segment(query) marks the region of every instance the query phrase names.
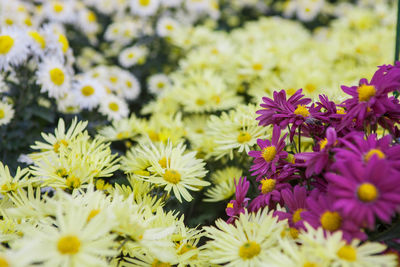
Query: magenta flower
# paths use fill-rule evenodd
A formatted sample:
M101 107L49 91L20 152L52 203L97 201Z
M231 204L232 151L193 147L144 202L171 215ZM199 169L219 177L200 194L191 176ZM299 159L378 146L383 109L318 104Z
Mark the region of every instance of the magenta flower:
M339 173L327 173L325 176L329 182L328 191L331 196L335 199L334 208L338 209L345 215L353 218L356 223L365 227L374 228L375 216L386 222L390 222L395 212L396 208L400 203L400 173L393 168L390 168L388 162L383 160L379 160L378 157L371 157L367 164L364 164L355 158L353 160L349 159L339 162L336 166Z
M226 210L227 215L230 217L227 222L229 223L233 223L236 218L240 213L244 213L247 206L250 199L246 197L250 185L249 181L247 181L246 177L241 177L238 183L237 184L235 179L235 183L236 187L235 196L235 200L231 200L228 204Z
M302 89L298 89L290 98L286 100L286 93L284 89L279 92L274 91L273 95L273 99L267 97L263 97L262 99L264 103L260 104L263 109L257 111L256 113L261 115L256 119L260 121L259 125L267 126L272 124L277 125L281 128L285 128L287 126L291 124L290 137L291 142L295 133L296 129L308 119L311 119L313 114L310 113L309 108L305 106L310 103L311 99L307 98L303 98Z
M271 208L275 208L276 204L278 203L282 204L281 191L285 189L291 188L290 184L285 182L281 179L268 178L264 178L264 179L260 181L260 184L258 188L260 190L260 194L250 203L249 208L250 211L256 211L261 208L268 206Z
M335 146L337 142L337 138L335 129L329 127L326 132L326 137L318 142L318 146L315 148L316 152L309 152L299 153L295 155L295 158L302 160L306 163L302 165L306 167L306 177L310 177L314 174L316 175L321 173L323 169L328 169L331 164L331 153L332 153L331 149Z
M342 86L342 90L347 94L353 97L352 98L344 101L342 105L346 110L346 115L343 122L343 126L350 125L353 123L354 118L356 122L356 128L363 129L365 121L373 125L378 122L379 118L389 112L393 114L393 118L398 118L400 113L400 105L392 97L388 97L388 93L392 92L400 88L400 65L393 66L389 65L385 65L379 67L369 83L367 79L361 79L358 86L346 87L348 86Z
M386 160L389 167L393 167L400 171L400 145L391 145L392 139L390 135L387 135L380 139L377 139L377 134L371 134L365 141L364 134L359 132L354 132L347 137L340 140L344 145L344 147L338 148L335 149L336 155L336 159L338 162L342 161L355 160L363 162L366 164L374 157L378 159Z
M302 215L306 210L307 190L305 186L296 185L293 189L293 191L289 189L282 190L281 194L282 196L284 206L287 208L287 212L279 211L274 212L279 218L281 220L288 219L290 227L298 227L299 223L303 221Z
M258 146L261 148L261 151L251 151L247 154L254 158L253 164L250 170L253 176L257 175L258 177L267 175L268 170L276 171L276 164L281 160L286 158L288 154L284 151L285 143L284 139L286 138L287 134L280 138L281 130L279 126L274 126L273 130L272 141L259 139L257 141Z
M334 232L339 230L343 232L343 238L348 241L350 241L354 238L359 238L357 239L363 240L366 238L366 234L360 230L360 226L353 222L352 219L346 216L339 210L333 206L334 200L323 193L317 193L309 196L306 201L306 211L302 212L301 216L305 222L309 223L312 227L316 228L321 227L326 231L330 232Z

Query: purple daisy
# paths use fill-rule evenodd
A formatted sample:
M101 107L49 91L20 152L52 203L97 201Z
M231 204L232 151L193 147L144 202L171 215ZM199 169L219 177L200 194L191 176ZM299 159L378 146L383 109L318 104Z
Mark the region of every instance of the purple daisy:
M281 130L279 126L274 126L273 130L272 141L259 139L257 141L258 146L261 148L261 151L251 151L247 154L254 158L253 164L250 170L253 176L257 175L258 177L263 176L267 174L270 169L273 172L275 172L277 167L276 166L279 161L287 157L288 153L284 151L285 143L284 139L286 138L287 134L280 138Z
M226 212L229 217L228 221L226 222L230 223L233 223L238 215L245 212L245 208L246 208L250 199L246 197L250 185L249 181L247 181L246 177L241 177L238 183L237 184L235 179L235 183L236 188L235 193L235 200L231 200L227 205Z
M282 204L281 191L285 189L291 188L290 184L277 179L271 178L265 178L259 182L261 183L258 188L260 190L260 194L254 199L252 201L249 206L249 211L256 211L263 207L268 206L273 209L276 205L278 203Z
M288 189L282 190L281 194L282 196L283 202L287 210L286 212L280 211L276 211L275 213L279 218L281 220L288 219L290 227L297 227L302 220L302 213L306 211L306 207L307 191L306 187L297 185L292 190Z
M400 145L392 145L392 138L389 134L385 136L378 140L376 134L371 134L365 141L364 134L360 132L354 132L347 137L340 140L346 146L339 148L335 148L336 156L335 154L337 162L343 161L352 160L354 159L365 163L366 165L374 156L378 159L386 160L389 166L395 168L400 172Z
M366 122L367 119L369 124L376 124L379 118L389 111L393 113L397 118L400 112L398 103L396 106L396 101L393 101L393 97L388 97L388 93L392 92L400 88L400 66L383 65L385 66L380 66L369 83L367 79L361 79L358 86L346 87L348 86L342 86L342 90L353 98L344 101L342 105L346 110L346 114L342 125L345 126L352 124L355 118L357 129L363 129L365 120Z
M306 167L306 177L310 177L314 174L320 174L323 169L328 169L331 164L331 149L336 145L337 141L336 131L331 127L326 130L326 137L318 142L318 145L315 152L309 152L299 153L295 155L295 158L302 160L306 163L302 164Z
M290 132L290 140L292 141L295 134L297 128L301 125L308 119L314 118L313 117L309 109L306 105L310 103L311 99L307 98L303 98L302 89L298 89L290 98L286 100L286 93L284 89L279 92L274 91L273 95L273 99L267 97L263 97L262 99L264 103L260 104L263 109L257 111L256 113L261 115L256 119L259 120L259 125L267 126L272 124L281 126L279 128L284 128L289 125L292 124Z
M339 210L333 206L334 200L325 194L316 192L316 193L309 196L306 201L306 211L302 212L301 216L305 222L309 223L314 228L322 227L325 231L330 232L334 232L339 230L343 232L343 238L348 241L350 241L355 238L362 240L366 239L366 234L360 230L360 226L353 222L352 219L346 216Z
M381 160L377 157L371 157L367 164L364 164L357 159L342 161L336 165L338 173L327 173L325 176L329 182L328 189L329 194L335 199L334 208L338 209L345 215L353 218L357 224L373 229L376 216L385 222L390 222L391 218L394 214L396 209L400 203L400 188L399 184L400 178L400 173L393 168L390 168L387 161Z

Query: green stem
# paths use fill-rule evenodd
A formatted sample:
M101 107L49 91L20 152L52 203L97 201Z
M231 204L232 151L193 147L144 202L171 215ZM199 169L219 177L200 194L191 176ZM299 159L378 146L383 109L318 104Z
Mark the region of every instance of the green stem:
M400 0L398 0L397 7L397 23L396 34L395 51L395 55L394 59L395 63L399 60L400 48Z

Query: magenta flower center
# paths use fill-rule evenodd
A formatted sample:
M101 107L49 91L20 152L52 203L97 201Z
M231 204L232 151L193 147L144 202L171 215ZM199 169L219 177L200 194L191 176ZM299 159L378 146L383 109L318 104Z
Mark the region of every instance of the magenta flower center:
M374 86L373 85L369 85L363 84L357 88L359 102L366 102L370 100L376 94L376 90Z
M339 229L341 227L342 219L339 213L337 212L325 211L320 218L321 225L323 228L324 229L330 231L335 231Z
M376 200L378 196L378 191L376 187L373 184L369 183L364 183L360 185L357 190L357 195L360 201L365 202L365 203L372 202Z
M310 115L310 114L306 106L304 105L298 105L295 111L294 110L294 114L299 115L305 118L309 117Z
M262 152L262 156L265 160L267 162L271 162L275 157L277 153L276 147L274 146L268 146L264 148Z
M372 149L370 150L365 154L364 159L367 163L371 158L371 157L375 155L380 159L384 159L386 157L384 153L379 149Z

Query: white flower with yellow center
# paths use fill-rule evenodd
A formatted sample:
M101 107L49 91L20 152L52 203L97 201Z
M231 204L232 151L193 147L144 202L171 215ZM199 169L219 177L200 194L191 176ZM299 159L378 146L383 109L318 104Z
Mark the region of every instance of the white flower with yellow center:
M122 99L114 95L110 95L101 100L99 111L104 115L110 120L119 120L127 117L129 113L129 109L127 103Z
M196 158L196 152L190 152L186 151L186 147L181 143L174 147L171 142L166 143L168 144L160 143L156 147L153 142L136 149L138 156L148 160L150 164L145 171L136 174L136 177L165 188L163 189L169 193L172 191L179 202L182 202L182 196L186 201L190 201L193 199L188 190L197 191L210 184L202 179L207 173L204 167L205 165L204 161Z
M91 110L99 105L101 100L106 96L106 90L102 84L95 79L83 77L83 78L78 80L74 85L73 90L77 104L82 108Z
M132 13L141 16L150 16L155 15L160 5L159 0L130 0L130 9Z
M49 0L51 1L46 1L43 6L44 14L48 19L54 22L69 23L71 23L75 21L77 17L76 13L74 9L74 1Z
M120 63L122 67L128 68L135 65L145 63L146 58L148 53L148 49L146 47L142 46L133 46L125 49L120 53L118 58Z
M9 66L17 66L26 60L29 52L28 45L29 41L28 41L26 33L19 29L12 27L4 27L0 32L0 70L3 70Z
M8 124L12 119L14 116L14 110L12 105L5 102L1 102L0 100L0 126Z
M41 266L67 266L71 267L76 266L108 266L106 256L113 256L117 253L113 248L113 242L114 236L109 233L114 225L113 218L109 213L101 212L89 220L90 210L85 207L80 207L75 205L69 206L65 206L59 205L55 213L55 219L42 220L37 228L30 229L34 226L27 226L25 239L21 241L21 246L34 244L31 250L32 259L37 262L41 262Z
M57 99L64 97L69 90L71 86L71 74L63 64L58 60L54 58L46 58L41 64L40 62L39 68L37 72L37 82L41 87L41 92L48 92L48 95Z
M154 94L157 95L161 94L167 90L171 86L171 82L167 75L161 73L159 74L155 74L149 77L147 83L149 91Z
M141 87L139 82L137 78L132 74L129 72L125 71L120 74L122 83L121 87L122 89L120 94L119 95L129 100L134 100L138 98L140 94L141 90Z
M162 17L157 21L156 30L157 35L164 37L169 36L174 33L177 28L178 26L179 28L179 22L174 19L170 17Z
M277 217L273 216L273 212L266 209L260 210L256 213L250 213L240 214L238 219L232 225L220 219L216 220L216 227L204 227L207 233L207 237L211 240L205 245L207 250L205 252L209 258L211 263L220 264L227 266L269 266L270 261L269 254L272 249L278 246L278 240L287 225L286 221L278 221Z
M79 27L82 29L85 34L90 35L95 34L99 31L100 27L97 16L94 12L85 8L81 8L78 15L79 19Z
M45 51L48 47L49 46L48 41L46 38L45 32L42 30L38 30L32 29L27 32L28 36L30 37L30 41L29 45L31 50L32 50L33 54L39 56L43 56Z

